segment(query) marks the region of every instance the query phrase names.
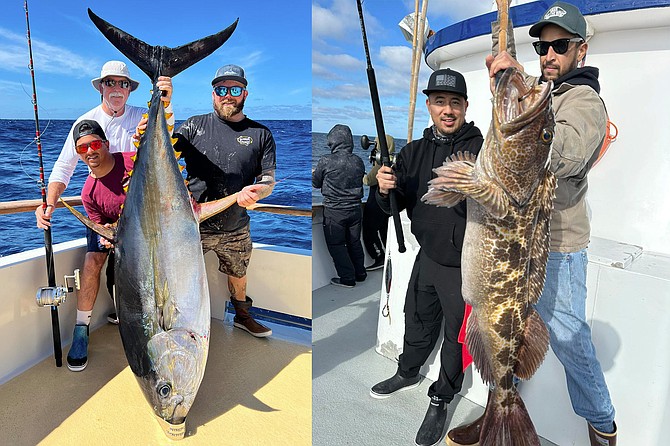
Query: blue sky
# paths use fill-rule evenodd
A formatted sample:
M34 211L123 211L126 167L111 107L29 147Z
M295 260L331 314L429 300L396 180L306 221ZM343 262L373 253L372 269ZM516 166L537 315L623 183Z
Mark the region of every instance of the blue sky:
M98 76L103 63L108 60L121 60L129 64L131 75L142 84L130 97L128 104L145 105L151 88L149 79L106 40L88 18L87 7L107 21L149 44L175 47L220 31L240 17L238 27L229 40L213 54L173 78L174 91L173 101L177 119L211 111L211 80L218 67L232 62L245 68L249 84L249 95L245 111L251 119L311 119L311 5L309 0L295 0L288 2L269 0L252 0L229 2L166 0L159 2L117 0L109 2L32 0L29 4L30 22L40 119L74 119L100 102L99 95L90 84L90 80ZM0 118L33 119L32 96L24 6L23 0L5 0L0 18Z
M314 0L312 17L313 129L318 132L326 132L334 125L340 123L349 125L355 134L375 134L375 126L366 73L366 64L357 9L355 0ZM409 103L411 44L406 41L398 25L404 16L414 11L415 0L364 0L363 7L366 29L373 67L376 75L386 132L397 138L406 139ZM445 1L433 0L428 3L427 17L431 29L439 30L456 22L495 10L495 0L461 0ZM413 138L419 138L429 119L425 104L425 96L420 92L425 86L431 71L422 58L418 89Z

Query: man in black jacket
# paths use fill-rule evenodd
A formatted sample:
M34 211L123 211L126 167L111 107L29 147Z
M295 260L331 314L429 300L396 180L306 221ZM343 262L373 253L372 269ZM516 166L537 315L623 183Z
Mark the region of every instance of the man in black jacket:
M394 169L382 166L377 175L379 187L377 198L381 208L390 213L388 194L391 189L395 190L399 209L405 208L411 221L411 230L421 247L414 264L407 290L405 305L405 329L403 349L396 375L371 387L371 396L384 399L398 391L418 386L420 379L419 370L433 350L440 333L440 328L444 319L444 338L441 351L441 365L438 380L429 387L428 395L431 399L428 410L416 437L416 445L437 445L443 437L447 413L447 405L460 390L463 381L462 358L462 345L457 341L464 314L464 304L461 292L461 252L466 223L466 205L464 201L452 208L440 208L423 203L420 199L427 191L428 181L435 177L433 169L443 164L447 157L458 151L468 151L476 155L483 144L482 134L473 122L466 123L467 89L464 77L459 73L450 69L441 69L433 73L424 92L428 97L426 103L434 125L424 130L422 138L407 145L400 151Z
M362 159L353 153L353 137L349 126L338 124L331 129L327 137L327 143L332 153L321 157L312 175L313 187L321 189L324 200L323 228L327 246L339 277L331 279L331 284L351 288L358 281L364 281L367 275L364 265L364 252L360 241L362 212L361 207L361 200L363 196L363 179L365 168Z

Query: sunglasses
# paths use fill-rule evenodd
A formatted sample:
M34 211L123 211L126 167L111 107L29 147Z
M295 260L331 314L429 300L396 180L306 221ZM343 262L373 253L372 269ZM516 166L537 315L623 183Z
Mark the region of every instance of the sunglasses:
M117 83L119 87L123 89L128 89L130 86L130 82L126 80L119 80L119 81L111 79L105 79L100 82L103 83L108 87L113 87L117 85Z
M83 154L87 153L89 146L92 150L96 151L100 149L103 145L103 143L108 142L105 140L93 140L93 141L83 144L77 145L76 144L75 149L78 154Z
M244 87L234 86L230 87L222 86L218 86L214 88L215 94L220 97L224 97L229 93L233 97L239 97L245 89Z
M533 46L535 50L538 55L543 56L547 55L549 48L551 46L556 54L564 54L567 52L570 42L584 42L579 36L574 38L564 38L555 40L550 42L544 41L539 41L533 42Z

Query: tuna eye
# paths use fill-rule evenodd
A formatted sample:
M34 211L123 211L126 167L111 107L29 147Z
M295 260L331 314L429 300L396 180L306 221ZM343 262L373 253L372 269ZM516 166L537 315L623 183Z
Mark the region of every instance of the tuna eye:
M158 389L158 393L161 398L166 398L170 395L171 391L171 387L170 384L162 384Z
M550 130L546 128L542 130L541 137L542 142L546 144L550 143L553 139L553 132Z

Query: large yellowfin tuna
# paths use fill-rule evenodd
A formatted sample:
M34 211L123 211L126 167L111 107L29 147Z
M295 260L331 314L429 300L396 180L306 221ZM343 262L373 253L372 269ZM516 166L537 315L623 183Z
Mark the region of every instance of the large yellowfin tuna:
M483 379L495 387L487 405L481 433L480 445L540 445L539 439L523 402L513 382L514 376L524 379L530 378L542 362L548 348L548 332L534 307L542 292L549 246L549 224L556 181L549 169L549 157L554 128L554 120L551 105L551 82L535 87L527 87L520 73L513 67L504 71L497 84L493 102L493 118L484 146L476 160L459 152L435 171L438 177L430 182L429 191L422 200L440 206L452 206L467 197L467 224L462 255L463 297L474 309L467 323L466 344Z
M199 231L199 222L236 203L236 194L217 201L200 205L192 201L184 182L171 140L160 92L155 84L159 76L174 76L219 48L235 30L237 21L221 32L177 48L151 46L104 21L89 10L89 16L106 38L149 76L154 85L148 116L147 128L139 144L133 173L116 231L97 225L79 214L78 218L115 244L115 283L120 332L127 360L143 391L168 436L173 439L184 438L185 420L195 398L204 373L208 350L210 327L210 300Z

